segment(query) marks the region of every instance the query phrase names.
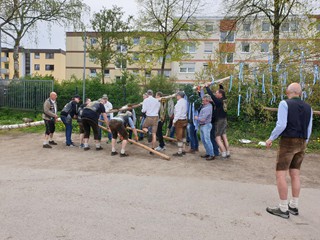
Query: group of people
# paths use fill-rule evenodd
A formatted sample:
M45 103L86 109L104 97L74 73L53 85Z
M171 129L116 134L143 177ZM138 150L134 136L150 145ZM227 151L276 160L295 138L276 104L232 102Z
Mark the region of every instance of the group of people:
M293 83L288 86L286 92L288 99L280 102L278 110L277 124L266 143L267 148L271 147L273 141L280 136L279 148L277 156L276 169L276 179L280 202L278 206L265 208L267 212L276 216L288 219L290 215L299 215L298 209L300 190L300 168L305 154L306 146L311 135L313 115L310 105L301 100L302 89L299 83ZM173 113L171 117L172 124L175 129L178 149L174 156L181 157L187 153L194 153L199 151L199 145L197 132L200 127L200 134L206 153L202 157L209 161L221 154L222 158L230 157L229 145L226 133L227 121L227 107L225 93L222 86L213 94L210 88L211 83L207 83L199 93L202 99L202 104L199 110L195 108L195 104L186 99L184 92L179 91L176 95L177 102L174 107ZM76 96L61 110L61 119L66 128L66 146L72 147L74 144L71 139L72 127L72 119L76 117L80 128L80 138L82 146L85 151L90 149L88 142L91 128L93 130L96 150L101 150L101 132L99 135L99 120L105 122L106 128L112 135L112 147L111 156L119 154L115 148L118 134L122 141L120 156L125 157L129 155L124 151L129 137L125 126L130 126L135 134L136 141L138 141L138 136L133 119L132 111L122 111L115 117L105 111L112 110L112 104L108 102L107 94L97 101L88 100L77 109L80 97ZM150 136L151 147L159 152L165 150L162 129L165 118L164 103L161 92L157 92L154 98L152 90L148 90L143 96L141 129ZM50 148L57 144L53 139L53 134L55 130L55 123L58 119L56 102L57 94L52 91L49 98L44 103L43 119L46 127L43 148ZM288 201L288 189L286 178L288 171L291 179L292 198ZM186 152L186 132L190 143L190 149ZM158 136L159 146L155 147Z

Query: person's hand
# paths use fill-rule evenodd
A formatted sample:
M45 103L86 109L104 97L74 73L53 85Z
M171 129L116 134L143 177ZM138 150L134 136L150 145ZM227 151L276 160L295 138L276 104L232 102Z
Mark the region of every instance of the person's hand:
M205 87L207 87L211 85L211 82L207 82L206 84L205 82Z
M137 143L139 139L138 136L135 136L135 140Z
M266 148L270 148L272 145L272 140L268 139L266 142Z
M197 120L198 120L198 116L195 116L194 119Z

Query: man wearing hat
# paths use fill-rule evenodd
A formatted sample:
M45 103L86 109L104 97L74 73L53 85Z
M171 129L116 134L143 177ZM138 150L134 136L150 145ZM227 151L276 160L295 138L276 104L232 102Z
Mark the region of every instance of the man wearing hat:
M113 113L107 113L109 111L113 109L113 106L111 102L109 101L108 100L108 96L107 94L103 94L102 98L105 102L104 107L105 107L105 111L107 114L107 117L109 121L113 117ZM109 131L108 133L108 139L107 144L109 141L110 143L112 139L112 135ZM99 129L99 137L100 141L102 137L102 131L100 127ZM103 116L101 114L99 120L104 120ZM102 122L99 122L99 125L102 126Z
M65 126L66 146L71 147L75 146L71 139L72 129L72 120L75 116L77 112L77 105L80 101L80 97L79 95L75 95L70 102L65 105L61 112L60 116L61 120Z

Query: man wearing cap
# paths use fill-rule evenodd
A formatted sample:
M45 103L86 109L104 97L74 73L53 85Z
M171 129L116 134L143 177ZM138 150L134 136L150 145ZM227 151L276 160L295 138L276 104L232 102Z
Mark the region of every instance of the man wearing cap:
M80 101L80 97L79 95L75 95L70 102L65 105L61 112L60 116L61 120L65 126L66 146L71 147L75 146L71 139L72 131L72 119L76 116L77 110L77 105Z
M53 135L55 131L55 123L58 117L57 112L57 105L56 101L57 95L55 92L51 92L49 97L44 103L43 108L43 112L42 116L45 123L46 130L45 133L45 139L43 143L43 148L52 148L51 144L52 145L57 145L57 143L53 141Z
M156 99L153 96L153 91L148 89L147 93L148 97L143 101L142 108L142 113L146 113L146 118L143 125L143 130L144 132L148 132L148 127L152 127L152 148L154 149L156 146L156 135L158 124L158 115L160 107L160 102Z
M178 152L174 154L172 155L180 157L183 156L183 150L184 146L183 146L186 141L185 135L188 122L187 119L187 102L184 98L184 92L180 91L176 94L177 102L174 108L174 114L173 125L175 126L176 132L176 136L178 143Z
M83 109L82 116L82 122L84 130L84 151L86 151L90 149L88 142L89 142L90 132L91 127L92 129L94 134L94 138L96 146L96 150L102 150L101 143L100 143L98 127L98 122L100 114L102 114L107 128L109 128L109 124L105 110L104 105L106 100L102 99L97 100L99 101L95 101L88 103L88 105Z
M107 94L103 94L102 98L105 102L104 107L105 107L105 111L106 111L108 120L109 120L113 117L113 113L107 113L109 111L113 109L113 106L111 102L109 101L108 100L108 96ZM108 139L107 143L111 141L112 139L112 134L108 132ZM99 137L100 141L102 137L102 131L100 127L99 129ZM99 120L104 120L102 115L101 114ZM99 122L99 125L102 126L102 122Z

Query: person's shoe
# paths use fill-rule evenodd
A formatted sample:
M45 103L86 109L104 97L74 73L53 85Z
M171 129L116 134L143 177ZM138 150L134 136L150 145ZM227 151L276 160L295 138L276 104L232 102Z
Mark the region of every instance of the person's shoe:
M152 133L148 133L148 141L149 143L152 142Z
M215 160L215 156L210 156L205 159L208 161L210 161Z
M201 158L207 158L211 156L206 154L205 155L201 155Z
M289 204L288 206L288 210L290 214L295 215L299 215L299 213L298 208L291 208Z
M76 146L73 142L70 144L66 144L66 146L71 147L76 147Z
M57 145L57 143L56 142L52 140L53 141L49 141L49 145Z
M159 147L155 148L156 151L162 151L166 150L166 149L165 145L164 147L157 146Z
M120 157L127 157L130 156L126 153L122 153L124 154L120 153Z
M175 153L174 152L173 156L178 157L183 157L183 153L177 153L179 152Z
M270 208L272 207L268 207L267 206L266 211L269 213L273 215L281 217L287 219L290 217L289 212L289 211L284 212L278 207Z
M229 151L227 151L226 154L226 158L230 158L231 156Z
M101 147L96 147L96 151L102 150L104 149L100 146Z
M190 149L186 152L188 153L195 154L196 150L194 149Z
M51 148L53 147L48 144L43 144L43 148Z
M79 148L84 148L84 144L83 143L79 145Z
M186 151L182 151L182 155L186 155Z
M116 150L115 152L111 152L111 156L114 156L118 154L118 152Z
M90 150L90 147L85 147L83 148L85 152L86 151Z

